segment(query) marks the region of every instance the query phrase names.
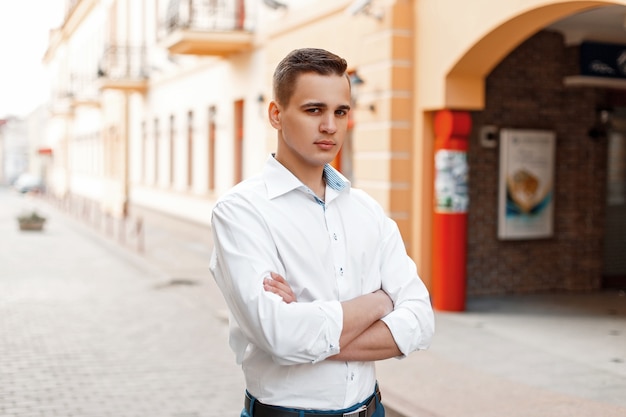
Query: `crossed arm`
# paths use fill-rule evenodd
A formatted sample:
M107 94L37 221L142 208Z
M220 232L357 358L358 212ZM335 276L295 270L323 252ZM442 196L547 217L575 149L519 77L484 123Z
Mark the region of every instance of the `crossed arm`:
M372 361L385 359L402 355L388 327L381 319L393 310L393 303L390 297L382 290L378 290L372 293L362 295L353 299L342 302L343 318L343 327L340 339L341 352L336 355L329 357L328 360L353 361ZM278 295L287 303L297 302L296 297L286 280L278 274L271 272L271 278L264 279L264 290Z

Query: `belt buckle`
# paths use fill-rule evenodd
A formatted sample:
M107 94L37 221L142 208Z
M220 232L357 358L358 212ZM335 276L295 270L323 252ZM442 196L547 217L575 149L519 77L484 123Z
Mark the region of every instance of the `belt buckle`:
M367 405L364 405L359 408L351 412L343 414L343 417L366 417Z

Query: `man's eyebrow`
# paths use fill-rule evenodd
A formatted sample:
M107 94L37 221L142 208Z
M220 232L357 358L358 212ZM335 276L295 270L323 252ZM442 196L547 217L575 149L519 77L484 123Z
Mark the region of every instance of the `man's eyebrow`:
M328 107L326 103L320 102L307 102L303 104L299 107L302 108L319 107L326 108Z
M308 102L301 105L300 108L304 109L307 108L315 107L322 108L328 108L327 104L323 102ZM350 105L346 104L342 104L344 105L339 105L336 110L344 110L348 111L351 109Z

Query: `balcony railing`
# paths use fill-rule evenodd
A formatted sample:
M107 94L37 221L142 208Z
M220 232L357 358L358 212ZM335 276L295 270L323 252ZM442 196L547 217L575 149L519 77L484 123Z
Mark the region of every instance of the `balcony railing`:
M70 76L69 89L69 95L72 101L72 106L100 106L100 94L96 82L96 73L92 76L85 74L79 74L75 73Z
M219 55L223 56L244 51L252 47L253 33L255 21L253 8L247 6L253 2L243 0L171 0L166 14L163 28L164 38L164 46L172 53L200 55Z
M146 48L126 45L114 45L106 48L99 65L97 74L100 82L100 89L112 89L131 90L144 92L147 88L148 75L146 53Z
M52 116L61 117L71 116L73 114L74 108L72 105L72 94L70 90L65 88L57 87L51 92L49 106L49 110Z

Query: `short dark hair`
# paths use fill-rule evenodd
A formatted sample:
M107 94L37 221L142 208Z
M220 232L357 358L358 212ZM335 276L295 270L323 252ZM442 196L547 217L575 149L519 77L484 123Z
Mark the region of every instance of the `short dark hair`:
M303 48L294 50L281 60L275 70L273 77L273 85L274 99L283 106L287 106L295 88L295 83L298 76L304 73L316 73L322 75L334 75L345 76L349 80L346 74L347 64L346 60L324 49L310 48Z

